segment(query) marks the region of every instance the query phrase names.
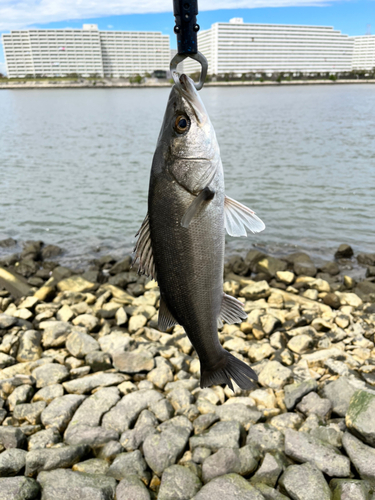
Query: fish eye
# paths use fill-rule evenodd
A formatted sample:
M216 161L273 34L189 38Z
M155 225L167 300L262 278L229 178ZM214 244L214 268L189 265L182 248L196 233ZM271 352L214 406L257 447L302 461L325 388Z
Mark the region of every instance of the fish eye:
M177 132L181 134L185 132L189 129L190 123L190 121L186 116L182 115L178 115L175 121L175 128Z

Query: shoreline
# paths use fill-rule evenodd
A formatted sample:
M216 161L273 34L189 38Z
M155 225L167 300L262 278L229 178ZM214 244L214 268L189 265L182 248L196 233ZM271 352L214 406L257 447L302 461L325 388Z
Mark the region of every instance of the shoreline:
M50 82L41 82L32 81L28 82L0 83L0 90L12 89L42 89L65 88L69 89L76 88L74 89L89 88L91 89L102 88L169 88L173 85L169 82L153 83L136 83L101 81L93 83L86 81L81 83L52 81ZM276 82L272 81L258 82L243 81L227 82L207 82L204 87L236 87L287 86L312 85L361 84L375 84L375 79L371 80L338 80L334 81L330 80L292 81L286 81Z

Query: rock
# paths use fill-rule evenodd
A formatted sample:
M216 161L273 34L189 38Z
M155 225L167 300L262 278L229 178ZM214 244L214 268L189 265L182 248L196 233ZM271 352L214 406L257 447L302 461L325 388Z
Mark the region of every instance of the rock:
M108 353L104 353L100 351L92 351L86 355L85 360L86 365L90 366L92 372L104 371L112 368L112 362L111 357Z
M140 451L138 450L128 453L122 453L117 456L108 470L107 475L113 477L118 480L125 478L128 474L138 476L146 485L149 483L151 476L149 471L147 471L147 465Z
M322 272L328 274L332 276L339 274L340 270L336 262L326 262L324 265L320 266L321 273Z
M265 499L266 500L287 500L291 497L287 497L281 493L277 490L270 487L265 484L261 483L256 483L255 486L258 491L262 494Z
M117 487L116 492L116 500L150 500L151 498L149 492L142 481L135 475L128 475L123 479L122 479Z
M255 408L251 408L242 404L237 404L235 405L222 405L217 408L215 413L218 415L221 421L237 421L247 430L250 425L256 423L262 418L263 414Z
M248 500L264 500L263 495L240 475L232 473L214 479L205 485L192 500L210 500L218 498L225 499ZM316 497L315 500L320 497Z
M293 273L289 271L278 271L276 274L278 280L288 285L292 284L295 278L294 273Z
M0 329L6 329L10 328L16 324L17 322L17 318L14 317L6 314L0 314Z
M8 398L7 403L8 403L8 407L10 411L13 411L16 405L25 403L29 402L33 395L33 389L31 386L24 384L26 385L21 385L15 388L14 390Z
M339 296L335 293L327 293L323 298L323 302L327 305L331 307L333 309L337 309L339 308L341 304Z
M200 434L207 429L213 424L215 423L219 420L219 416L215 413L209 413L198 416L193 422L194 430L195 434Z
M369 495L372 490L369 484L365 481L358 480L352 479L332 479L330 482L330 486L332 490L333 494L333 500L367 500L370 498Z
M0 478L0 500L35 500L39 497L40 487L38 483L34 479L23 477L14 477L12 478Z
M292 375L292 371L277 361L269 361L261 371L258 376L258 380L261 385L265 387L269 387L273 389L281 389L288 381Z
M329 399L320 398L315 392L310 392L308 395L304 396L301 402L297 405L297 409L301 412L308 416L314 414L323 419L329 418L328 417L332 408L332 405Z
M90 314L82 314L78 316L72 321L73 325L82 327L86 328L89 332L91 332L95 331L99 324L99 319L94 316Z
M2 240L0 240L0 248L8 248L16 245L17 243L17 241L10 237Z
M0 267L0 288L5 288L13 297L18 298L24 297L30 295L31 289L24 278L17 273L11 271L11 270Z
M67 338L72 328L70 324L65 322L59 321L45 321L39 324L39 328L44 330L42 338L42 343L44 348L59 347L64 346Z
M203 462L202 471L202 478L204 483L208 482L212 479L216 477L233 472L237 474L240 470L240 465L239 450L231 448L220 448L217 452L210 456Z
M36 387L39 388L54 384L57 384L64 381L69 377L69 373L66 367L55 363L48 363L33 370L32 375L36 381Z
M73 292L77 293L84 292L90 292L96 288L96 284L88 281L79 275L74 275L60 281L57 285L58 290L61 292Z
M140 314L133 316L129 319L128 329L129 333L134 333L146 325L147 321L147 319L144 315Z
M33 425L39 424L41 415L47 404L43 401L38 402L32 403L18 404L14 409L13 414L13 418L19 421L20 423L25 421Z
M88 445L93 449L101 447L106 444L114 441L118 441L119 437L119 433L113 430L104 429L103 427L96 426L82 425L78 424L65 432L64 438L66 443L70 445Z
M20 337L20 341L18 350L17 355L17 362L23 362L35 361L40 358L42 354L41 339L41 332L33 330L28 330L23 333Z
M347 457L343 456L335 449L327 446L314 437L303 432L298 432L291 429L285 429L285 454L290 457L299 462L309 462L314 464L319 470L332 477L348 477L350 474L350 462Z
M347 244L341 244L338 249L335 253L335 259L349 258L347 259L349 259L354 255L353 250L351 246Z
M371 302L370 294L375 294L375 283L365 280L365 281L358 283L354 291L361 299L365 301L370 300Z
M42 430L30 436L28 440L28 450L31 451L39 449L43 449L49 447L49 448L53 445L61 442L61 437L59 433L56 429L50 428L51 429Z
M352 396L346 416L346 425L349 430L363 441L371 446L375 447L375 423L373 417L375 409L375 395L362 390L358 390Z
M247 300L257 300L263 298L267 298L271 293L271 291L267 281L259 281L252 284L248 285L240 291L239 295Z
M284 387L285 399L285 405L288 410L292 410L302 399L306 395L313 391L317 390L317 383L315 379L311 379L303 382L287 385Z
M312 338L308 335L307 335L301 334L303 335L298 335L291 338L287 345L288 348L292 351L298 354L301 354L305 352L311 347L312 343Z
M232 421L227 422L219 422L214 425L205 433L190 438L190 449L193 450L198 446L202 446L207 448L214 452L218 451L221 448L239 448L241 433L241 426L238 422Z
M66 343L66 347L72 356L79 358L83 358L89 353L93 351L97 351L101 348L99 344L94 338L87 334L79 331L73 331L68 337Z
M177 410L188 406L193 403L195 399L193 395L186 389L182 388L178 388L171 391L167 394L167 398L171 403L174 409Z
M371 253L360 253L362 254L358 254L357 259L359 264L371 266L375 266L375 253L369 254Z
M126 350L130 348L134 343L134 342L128 334L124 334L120 332L114 332L99 339L99 343L102 351L110 354L112 358L116 352L121 352Z
M60 384L53 384L45 387L36 392L33 397L32 402L43 401L45 401L48 405L55 399L59 397L63 396L64 392L63 386Z
M348 305L353 307L356 308L360 307L363 303L362 299L357 295L355 293L341 292L336 292L336 295L339 297L340 301L340 305Z
M66 304L57 312L56 317L56 318L58 321L69 322L75 315L72 309Z
M246 445L239 449L240 468L239 471L239 475L247 476L256 470L258 463L258 452L253 450L251 446Z
M0 444L6 449L14 448L18 448L22 449L24 446L26 441L26 437L20 428L8 426L0 426Z
M90 392L95 389L99 387L106 387L119 384L124 381L124 376L120 374L116 373L107 373L99 372L77 379L68 381L63 384L64 389L69 393L80 394L84 394Z
M198 477L186 467L178 465L172 465L163 472L160 488L158 495L158 500L189 500L200 490L202 483Z
M8 477L18 475L25 466L25 461L26 451L19 449L13 448L3 451L0 455L0 477ZM0 497L1 499L1 492Z
M88 452L88 447L80 445L81 446L64 446L59 448L39 449L28 452L26 456L26 465L25 476L29 477L33 476L41 471L47 471L60 468L69 468L73 465L81 460Z
M287 412L288 413L283 413L274 417L270 420L270 424L275 427L279 430L285 430L286 428L297 429L299 428L303 420L299 414L295 413L291 413Z
M340 378L332 382L325 385L324 386L321 392L322 396L330 400L332 404L332 412L340 417L345 417L348 410L350 401L352 397L356 390L350 383L348 379L344 377L340 377Z
M349 432L345 432L342 440L344 448L351 461L354 465L358 473L361 478L369 481L374 488L375 486L375 449L362 443L360 440L353 436Z
M174 410L172 406L169 401L165 399L161 399L161 400L154 403L150 405L150 409L154 414L159 421L163 422L168 420L173 417L174 413Z
M154 367L154 360L152 354L149 352L141 349L137 349L130 352L116 352L113 357L113 363L115 367L120 371L126 373L132 374L137 373L144 371L151 371Z
M267 256L257 262L255 266L256 273L264 273L270 276L275 277L277 273L285 271L287 264L286 262L276 258Z
M172 382L174 378L172 370L165 364L164 364L152 370L147 374L147 380L151 381L156 387L163 390L165 386L168 382Z
M282 460L278 459L277 455L271 455L270 453L266 453L261 466L256 473L252 476L251 481L253 484L262 483L267 485L271 487L275 487L279 477L283 471L283 467Z
M166 468L174 464L182 455L188 440L190 432L182 427L174 427L166 430L159 434L155 434L147 436L143 444L143 451L145 459L148 465L153 471L156 474L160 476Z
M90 474L100 474L105 475L109 469L109 465L107 461L100 459L94 458L96 459L89 459L78 463L73 466L72 469L74 471L82 472Z
M253 425L250 429L246 440L246 444L252 446L254 450L258 450L262 453L278 451L284 451L284 437L282 433L274 427L268 424L259 424Z
M43 471L38 474L38 482L42 485L43 495L43 500L55 500L59 499L70 500L114 500L117 483L115 479L107 476L96 474L89 474L68 470L58 469L51 471Z
M64 432L68 424L72 418L75 412L85 399L85 396L69 394L54 399L42 413L41 418L43 425L47 428L53 428L60 432Z
M307 463L301 465L293 465L289 466L281 477L279 482L286 493L294 500L331 500L331 492L321 471L316 468L313 464Z
M313 277L316 275L317 271L316 267L314 265L311 261L302 261L298 262L298 261L294 263L294 271L299 277L300 275Z
M248 347L248 356L251 362L257 362L269 357L275 352L275 348L271 347L269 343L262 343L262 344L253 342L255 343L251 343Z
M123 307L119 308L118 308L115 313L116 324L119 326L123 326L127 323L128 319L127 313Z
M53 258L58 256L62 254L63 250L59 247L55 245L49 244L42 248L41 252L42 260L45 260Z

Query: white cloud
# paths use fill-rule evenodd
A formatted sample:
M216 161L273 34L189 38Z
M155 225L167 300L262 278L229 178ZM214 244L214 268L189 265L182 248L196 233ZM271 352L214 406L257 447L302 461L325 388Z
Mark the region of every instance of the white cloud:
M172 0L166 0L129 0L108 0L104 2L99 0L0 0L0 31L23 28L36 24L42 24L67 20L95 18L127 14L138 14L162 12L172 12ZM321 6L341 0L199 0L199 11L223 9L244 8L275 7L300 6Z

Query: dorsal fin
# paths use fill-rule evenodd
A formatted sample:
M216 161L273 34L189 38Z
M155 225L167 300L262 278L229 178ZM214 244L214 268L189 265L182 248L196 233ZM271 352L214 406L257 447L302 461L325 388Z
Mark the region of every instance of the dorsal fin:
M247 315L243 308L243 303L234 297L223 293L222 307L220 312L219 319L229 324L240 323L246 319Z
M138 274L143 275L143 274L152 278L157 282L157 278L151 240L150 228L149 221L149 215L147 214L139 230L136 235L138 238L137 242L133 251L135 255L132 265L135 265L137 261L139 261L138 270Z
M164 332L168 330L170 328L178 324L178 323L173 316L169 310L167 306L162 297L160 297L160 304L158 322L158 329Z
M225 196L224 208L225 228L230 236L247 236L246 228L247 229L254 233L262 231L265 229L265 225L256 215L252 210L227 196Z

